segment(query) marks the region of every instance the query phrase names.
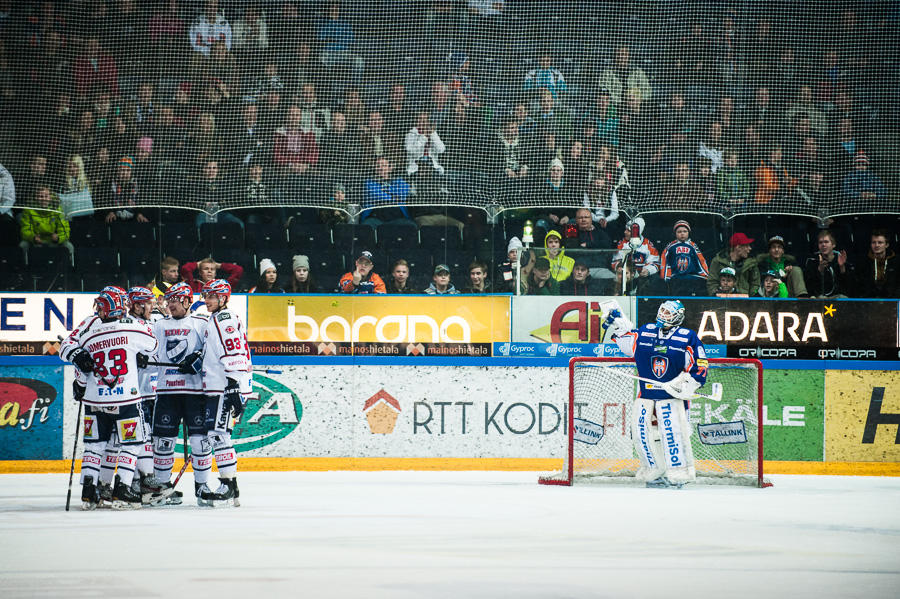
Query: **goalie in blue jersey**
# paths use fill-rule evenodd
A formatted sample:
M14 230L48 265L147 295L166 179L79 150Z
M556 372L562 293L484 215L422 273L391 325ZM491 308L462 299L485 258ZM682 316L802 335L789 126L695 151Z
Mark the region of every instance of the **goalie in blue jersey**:
M610 328L613 339L621 351L634 359L640 380L638 394L632 412L632 439L641 464L636 476L650 487L680 487L696 478L693 456L690 438L692 429L688 417L689 401L706 381L708 364L703 344L695 332L680 326L684 318L685 308L679 300L669 300L660 305L655 322L636 328L616 307L608 310L604 324ZM658 426L652 426L654 412Z

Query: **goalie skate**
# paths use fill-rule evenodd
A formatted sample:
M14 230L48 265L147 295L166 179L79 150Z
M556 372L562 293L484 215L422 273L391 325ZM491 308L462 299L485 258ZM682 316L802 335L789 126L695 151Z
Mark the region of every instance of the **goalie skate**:
M646 487L651 488L666 488L679 489L683 488L685 483L675 483L671 481L665 476L662 476L651 481L646 481Z

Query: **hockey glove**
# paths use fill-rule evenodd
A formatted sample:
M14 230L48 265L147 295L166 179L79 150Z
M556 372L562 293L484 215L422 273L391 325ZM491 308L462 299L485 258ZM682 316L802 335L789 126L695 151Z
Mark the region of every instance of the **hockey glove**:
M73 383L73 396L75 401L81 402L85 394L86 386L82 384L75 380Z
M199 373L202 371L203 359L202 350L197 350L188 355L181 363L178 368L180 373L188 375L194 375Z
M69 361L77 367L82 372L86 374L93 372L95 364L91 355L86 350L79 348L75 348L70 354Z
M224 404L226 408L230 408L235 419L239 419L244 410L244 404L238 383L234 379L228 378L227 381L227 385L224 392Z
M149 356L145 354L141 353L136 353L136 361L138 369L143 369L147 368L149 360Z

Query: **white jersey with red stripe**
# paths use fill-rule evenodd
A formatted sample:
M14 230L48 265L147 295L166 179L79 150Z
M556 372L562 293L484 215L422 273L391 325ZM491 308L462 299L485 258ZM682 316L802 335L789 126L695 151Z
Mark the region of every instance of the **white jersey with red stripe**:
M59 356L63 361L71 362L70 357L72 350L80 347L79 342L80 334L95 321L101 320L96 314L92 314L84 319L76 328L72 330L68 336L60 343Z
M136 353L156 354L158 343L148 324L130 317L104 322L99 317L91 317L73 332L75 344L68 344L66 356L76 347L86 350L94 359L94 371L84 376L87 385L83 402L87 405L106 407L125 405L153 398L153 393L145 397L141 387L140 375L136 360Z
M139 388L144 399L155 398L157 390L158 372L157 367L150 366L138 370ZM135 322L146 325L152 329L152 316L150 321L145 320L134 316L130 316ZM153 354L148 357L154 359Z
M168 316L154 323L153 332L159 342L157 361L161 362L179 364L191 353L203 349L204 344L203 340L207 325L207 315L190 313L185 317L178 319ZM204 394L202 374L190 375L180 373L177 367L159 367L159 378L157 386L157 395L173 394Z
M243 394L249 393L251 385L251 360L244 327L237 314L231 311L226 307L210 315L205 334L205 350L203 364L203 386L206 394L218 394L224 391L228 378L236 380Z

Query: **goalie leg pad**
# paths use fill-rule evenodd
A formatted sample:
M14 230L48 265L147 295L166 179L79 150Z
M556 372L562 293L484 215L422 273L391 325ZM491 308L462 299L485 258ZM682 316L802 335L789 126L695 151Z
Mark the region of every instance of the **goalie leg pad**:
M683 401L679 400L661 400L656 403L656 411L663 451L664 464L666 477L673 483L684 483L694 481L696 477L695 468L690 438L691 431Z
M654 401L646 399L637 398L632 410L632 440L641 465L635 475L638 480L648 481L656 479L665 473L665 466L662 460L661 449L655 434L655 428L651 424L652 417L654 410Z

